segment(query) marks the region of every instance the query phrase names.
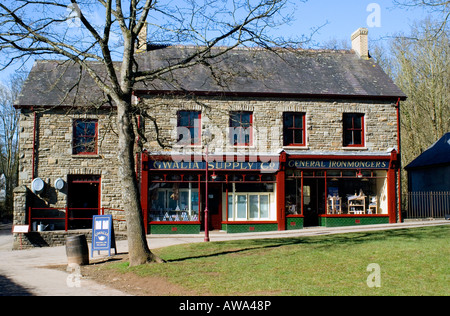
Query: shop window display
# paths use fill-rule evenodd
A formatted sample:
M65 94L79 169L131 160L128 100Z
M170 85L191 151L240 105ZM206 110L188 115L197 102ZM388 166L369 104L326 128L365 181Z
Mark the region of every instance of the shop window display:
M356 177L348 177L339 178L332 175L327 177L327 214L387 214L387 190L386 171L358 171ZM339 208L335 206L339 203Z
M306 216L310 213L317 214L340 214L344 215L363 214L387 214L387 172L384 170L345 170L307 171L301 172L297 170L293 171L288 171L286 181L286 215L298 215L302 214Z
M149 216L151 221L198 221L199 207L198 185L195 183L155 183L150 189L152 201L151 202L151 208Z

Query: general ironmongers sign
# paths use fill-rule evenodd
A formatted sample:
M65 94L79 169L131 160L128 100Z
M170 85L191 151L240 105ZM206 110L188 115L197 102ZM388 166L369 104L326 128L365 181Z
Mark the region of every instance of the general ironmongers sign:
M389 161L385 160L308 160L289 160L287 163L287 167L292 168L301 168L318 169L316 168L325 169L389 169Z
M279 162L218 162L214 161L212 162L208 162L208 169L215 170L260 170L273 171L279 169ZM203 161L199 162L191 161L193 162L189 162L180 161L182 162L172 161L149 161L149 169L168 170L206 170L206 162Z

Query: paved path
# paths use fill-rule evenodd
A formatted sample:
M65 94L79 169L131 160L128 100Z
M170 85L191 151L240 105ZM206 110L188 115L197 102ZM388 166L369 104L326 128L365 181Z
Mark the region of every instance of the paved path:
M13 240L11 233L11 225L0 224L0 296L107 296L121 296L127 294L83 278L77 283L75 270L67 272L61 270L48 268L48 266L65 266L67 262L65 247L46 247L11 251ZM364 231L407 228L450 224L449 220L435 220L433 221L421 221L393 224L357 226L331 228L323 227L307 228L299 230L256 233L229 234L221 232L211 232L210 241L218 241L242 239L273 238L308 236ZM151 249L159 248L177 244L203 242L204 238L203 234L197 235L148 235L148 241ZM127 241L117 241L118 253L128 253ZM106 255L106 251L100 256L94 254L94 260Z

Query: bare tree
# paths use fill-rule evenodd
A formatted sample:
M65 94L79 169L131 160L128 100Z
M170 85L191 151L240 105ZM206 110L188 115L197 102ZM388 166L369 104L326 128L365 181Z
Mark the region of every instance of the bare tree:
M9 56L7 65L28 56L63 57L77 64L92 77L96 84L117 108L117 116L119 175L122 185L122 194L127 222L129 253L131 266L151 261L162 261L149 251L144 232L138 186L135 173L133 149L135 142L135 133L133 125L135 109L131 99L134 85L140 82L151 82L177 69L190 67L200 64L208 64L217 57L238 46L255 45L268 48L281 40L273 39L269 32L271 28L289 21L292 13L283 10L288 0L207 0L200 1L190 0L179 1L133 0L128 1L112 0L73 0L69 1L57 0L16 0L0 3L0 47L1 53ZM143 44L138 36L148 23L148 37L151 43L188 43L196 45L198 49L191 51L189 55L170 64L154 69L141 69L135 57L136 50ZM101 67L106 76L101 76L92 66L92 60ZM212 50L219 45L226 45L226 49ZM283 45L288 45L294 42L284 41ZM114 63L115 59L120 61L120 65Z
M400 37L393 41L391 49L394 55L391 65L394 68L392 72L398 85L408 96L408 100L402 103L401 109L402 137L404 160L406 164L450 130L450 119L448 115L450 108L450 53L449 36L446 31L435 37L435 23L428 21L412 29L415 39L408 37Z
M450 67L450 36L448 30L444 29L441 33L436 33L436 29L442 26L442 20L434 21L428 19L413 26L408 34L398 34L392 38L386 48L377 47L371 52L377 61L409 98L400 104L402 166L405 166L450 130ZM406 181L406 174L404 173L402 178ZM408 186L403 186L405 193Z
M448 21L450 17L450 1L446 0L394 0L394 4L400 7L408 8L421 7L426 9L430 11L436 18L438 22L434 26L434 33L436 33L431 36L436 36L443 32L447 26Z
M6 199L5 204L7 210L11 211L13 201L12 196L12 192L17 182L18 162L18 122L19 116L18 112L13 106L13 102L19 93L26 76L26 72L19 72L19 73L11 76L7 86L0 83L0 170L5 175L6 181Z

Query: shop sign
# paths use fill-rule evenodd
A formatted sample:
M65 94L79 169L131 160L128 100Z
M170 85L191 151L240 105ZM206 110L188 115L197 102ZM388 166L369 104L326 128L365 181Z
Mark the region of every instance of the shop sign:
M115 242L114 229L112 223L112 215L94 215L93 218L92 232L92 236L91 257L93 257L93 251L98 250L96 251L107 250L110 256L111 247L115 249L115 253L117 254L117 251Z
M286 164L290 168L309 168L314 169L318 168L323 169L388 169L389 165L389 161L383 160L291 160Z
M267 170L275 171L279 169L279 162L218 162L214 161L212 162L208 162L208 169L213 170L254 170L269 171ZM206 170L206 162L188 162L180 161L182 162L172 161L149 161L150 169L167 170Z

